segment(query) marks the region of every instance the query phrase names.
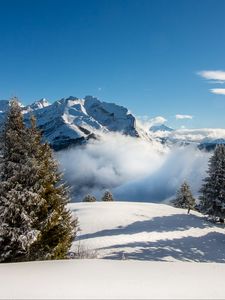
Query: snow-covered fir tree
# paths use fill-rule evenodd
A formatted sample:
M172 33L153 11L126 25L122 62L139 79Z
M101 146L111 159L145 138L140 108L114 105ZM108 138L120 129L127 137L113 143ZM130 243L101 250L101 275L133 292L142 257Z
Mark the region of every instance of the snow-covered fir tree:
M89 194L87 195L83 198L83 202L96 202L96 198L92 195Z
M108 191L106 191L103 196L102 199L102 201L114 201L112 193Z
M219 218L220 222L224 222L225 216L225 145L217 145L215 150L209 161L208 176L203 180L203 184L201 190L200 189L201 194L200 199L200 207L203 213L213 218L214 219Z
M52 259L58 259L65 258L77 231L77 219L73 219L70 212L66 208L69 198L65 186L60 183L61 177L57 169L57 164L53 157L53 153L48 144L41 144L41 134L36 128L34 119L31 120L31 127L27 129L24 124L20 106L15 99L11 101L10 106L2 136L3 144L1 162L0 191L0 262L7 262Z
M188 210L188 214L192 208L193 210L195 206L195 199L192 194L191 190L187 182L184 182L181 186L179 190L177 192L176 198L173 200L172 201L173 206L179 208L184 208Z

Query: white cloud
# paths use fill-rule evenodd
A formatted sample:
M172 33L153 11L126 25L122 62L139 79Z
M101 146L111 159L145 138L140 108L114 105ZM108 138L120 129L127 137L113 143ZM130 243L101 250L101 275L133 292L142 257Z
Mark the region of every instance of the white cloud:
M163 124L167 121L164 117L160 116L158 116L152 119L151 120L154 125L159 125Z
M225 95L225 88L213 88L215 89L210 89L210 92L214 94L223 95Z
M124 136L118 133L109 133L101 136L101 140L92 140L84 147L77 147L56 153L59 159L67 180L73 188L76 194L83 194L106 188L111 188L119 186L131 180L134 180L146 176L157 169L163 162L162 153L162 144L158 145L156 150L153 144L143 140L134 138L128 136Z
M175 117L177 120L184 119L193 119L193 117L194 116L190 115L176 114Z
M224 84L224 81L218 80L210 80L212 81L208 81L208 83L213 84Z
M173 132L157 132L157 136L162 138L169 137L170 140L175 142L180 141L193 143L191 142L198 143L199 143L203 141L208 142L218 139L225 139L225 129L216 128L212 128L192 129L180 128L180 129L172 131Z
M197 196L202 183L202 177L204 179L210 154L197 150L191 146L175 148L163 155L163 162L157 169L146 176L136 180L129 181L120 185L112 191L117 198L122 200L141 201L151 201L156 202L165 201L172 198L177 190L184 180L187 180L190 185L195 196Z
M204 78L204 79L216 81L220 81L220 83L225 81L225 71L217 70L204 70L197 73L197 74Z
M200 187L202 178L205 174L207 166L209 154L198 150L193 147L165 148L160 144L156 144L116 133L109 134L102 136L101 140L95 140L91 141L85 146L72 148L67 150L61 151L56 154L59 159L61 167L64 172L66 180L73 189L76 201L82 198L86 193L93 193L99 198L105 189L110 189L118 200L151 201L162 201L172 196L185 178L191 185L194 193L197 193Z
M159 125L163 124L168 120L162 116L157 116L153 118L148 117L150 116L145 115L143 116L138 116L137 119L137 125L145 130L149 130L149 128L155 125Z

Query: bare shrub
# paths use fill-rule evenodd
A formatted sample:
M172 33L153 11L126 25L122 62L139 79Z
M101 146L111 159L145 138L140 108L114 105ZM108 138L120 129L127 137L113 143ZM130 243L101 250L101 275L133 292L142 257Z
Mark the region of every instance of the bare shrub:
M68 258L73 259L93 259L98 258L98 254L97 250L94 250L90 249L84 245L80 242L78 242L78 246L77 244L75 251L70 251L68 254Z

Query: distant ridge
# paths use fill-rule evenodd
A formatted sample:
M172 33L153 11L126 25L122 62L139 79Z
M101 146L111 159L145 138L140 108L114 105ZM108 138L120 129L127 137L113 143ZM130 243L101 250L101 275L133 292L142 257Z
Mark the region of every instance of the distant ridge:
M166 132L168 132L166 131L171 132L175 130L163 124L161 125L155 125L151 127L150 126L150 131L154 132L161 131Z

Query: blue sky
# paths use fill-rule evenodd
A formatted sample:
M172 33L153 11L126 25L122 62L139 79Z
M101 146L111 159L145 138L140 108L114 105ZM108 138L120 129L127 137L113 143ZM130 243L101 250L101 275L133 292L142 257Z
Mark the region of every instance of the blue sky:
M102 100L113 102L126 106L136 115L150 117L161 116L168 120L167 124L173 127L225 127L225 95L223 95L225 86L225 1L221 0L102 0L66 0L62 1L52 0L0 0L0 99L5 99L16 95L25 103L30 103L40 98L45 97L52 101L71 95L82 97L90 94L98 97ZM176 114L193 116L193 119L174 118ZM198 71L217 71L213 73L198 73Z

